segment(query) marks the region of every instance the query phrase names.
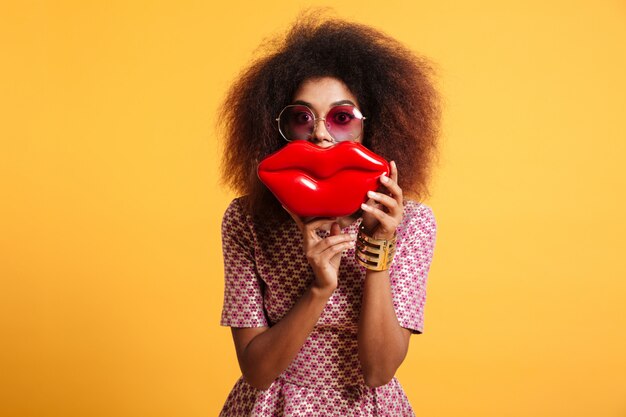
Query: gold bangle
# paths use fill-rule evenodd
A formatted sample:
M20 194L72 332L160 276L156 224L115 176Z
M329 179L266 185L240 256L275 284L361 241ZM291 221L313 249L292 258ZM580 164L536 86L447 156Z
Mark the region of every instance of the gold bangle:
M355 247L355 258L359 264L370 270L378 271L387 270L390 266L394 257L397 237L395 233L392 239L376 239L365 234L363 225L360 226Z

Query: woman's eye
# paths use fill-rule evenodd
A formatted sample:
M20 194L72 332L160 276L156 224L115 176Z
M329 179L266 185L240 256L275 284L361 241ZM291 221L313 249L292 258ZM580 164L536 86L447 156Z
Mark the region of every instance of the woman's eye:
M336 123L343 124L349 123L354 117L352 114L344 112L340 112L340 113L335 114L333 118Z
M301 112L294 115L294 121L299 124L305 124L309 123L312 119L311 115L305 112Z

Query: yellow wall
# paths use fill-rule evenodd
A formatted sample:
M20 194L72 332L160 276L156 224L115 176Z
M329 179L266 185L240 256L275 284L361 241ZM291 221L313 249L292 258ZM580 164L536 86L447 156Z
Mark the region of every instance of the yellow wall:
M626 6L623 1L474 1L462 3L450 1L262 2L106 1L3 1L0 6L0 320L0 415L5 416L62 417L215 416L239 374L229 329L219 326L223 285L219 228L222 214L233 195L217 186L217 139L212 126L219 99L262 39L287 27L304 4L335 4L338 15L377 26L437 62L446 103L442 161L436 172L430 203L438 220L438 242L428 284L424 334L412 338L409 355L397 374L418 416L441 417L613 417L626 416L626 265L625 259L626 52Z

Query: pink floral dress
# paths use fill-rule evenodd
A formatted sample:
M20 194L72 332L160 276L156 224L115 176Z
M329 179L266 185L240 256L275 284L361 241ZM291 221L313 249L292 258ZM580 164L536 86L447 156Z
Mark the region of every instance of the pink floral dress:
M365 386L358 358L357 334L363 282L366 270L354 260L354 248L343 252L339 273L338 287L329 299L315 327L289 367L281 373L267 390L260 390L249 385L242 375L235 383L223 406L220 417L327 416L416 416L399 382L395 377L385 385L373 388ZM225 212L222 222L222 241L225 277L224 301L220 325L239 327L271 326L281 320L311 284L314 276L303 251L302 236L294 221L277 228L260 230L242 210L242 196L233 200ZM403 220L397 229L396 255L389 270L394 307L399 324L415 334L422 333L427 277L434 251L436 224L432 209L426 205L405 199ZM343 233L357 233L362 217L343 229ZM330 232L318 231L319 236L326 237Z

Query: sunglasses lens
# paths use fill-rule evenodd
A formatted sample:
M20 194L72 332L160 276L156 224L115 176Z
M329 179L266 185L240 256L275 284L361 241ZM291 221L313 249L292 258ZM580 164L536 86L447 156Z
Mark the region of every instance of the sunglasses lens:
M297 106L289 106L284 109L279 118L279 124L280 130L288 140L295 140L299 139L308 140L314 129L314 116L308 107L296 105Z
M329 132L336 141L349 141L357 139L361 135L362 129L362 122L363 116L359 110L356 107L348 105L340 105L332 108L328 113L326 117L327 127Z

